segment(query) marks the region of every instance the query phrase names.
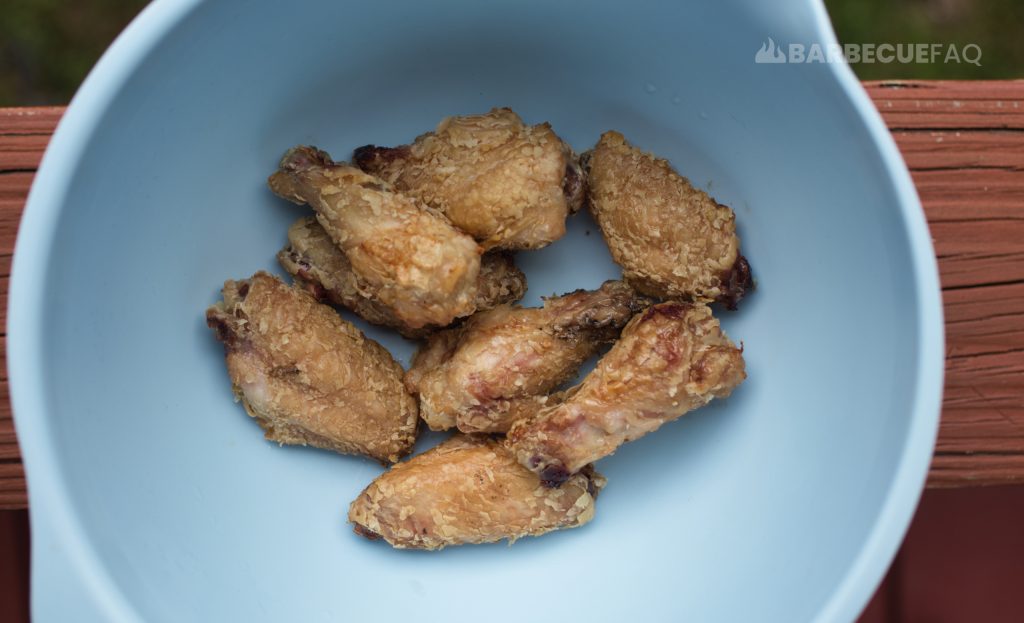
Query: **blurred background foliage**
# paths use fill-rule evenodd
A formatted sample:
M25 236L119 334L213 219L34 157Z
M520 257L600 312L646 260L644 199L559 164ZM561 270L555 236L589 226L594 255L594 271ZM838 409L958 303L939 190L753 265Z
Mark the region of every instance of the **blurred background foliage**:
M92 66L115 37L147 3L140 0L0 0L0 106L55 104L67 103Z
M961 51L966 44L977 44L982 50L981 67L966 63L891 64L858 64L853 67L858 76L865 80L896 78L937 79L1001 79L1024 78L1024 0L825 0L839 40L845 43L927 43L956 44Z
M1024 77L1024 0L826 0L839 40L845 43L905 43L978 44L983 52L980 67L969 64L880 64L856 64L854 69L862 79L907 78L1003 79ZM3 0L0 4L0 106L62 104L68 101L90 68L117 34L147 3L142 0Z

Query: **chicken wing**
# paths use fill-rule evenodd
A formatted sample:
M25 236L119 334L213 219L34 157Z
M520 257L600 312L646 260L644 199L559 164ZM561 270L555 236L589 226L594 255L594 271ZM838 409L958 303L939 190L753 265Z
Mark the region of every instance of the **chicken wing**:
M732 310L753 284L749 263L740 253L740 243L735 230L735 214L675 172L667 161L643 152L632 146L618 132L606 132L593 150L584 154L583 163L588 179L588 205L604 236L613 258L623 269L625 279L642 293L664 299L679 299L702 302L721 301Z
M537 536L557 529L580 527L594 517L596 496L606 480L589 466L571 477L558 489L543 487L537 475L519 465L509 450L500 443L485 436L457 435L429 451L394 466L371 483L351 504L348 516L357 533L371 539L382 538L394 547L435 550L452 545L484 543L507 539L511 542L524 536Z
M405 378L407 388L420 399L421 416L433 430L443 430L455 427L464 432L505 432L513 421L532 414L547 405L550 392L576 375L581 364L604 345L617 337L620 330L633 315L649 303L623 281L608 281L595 291L577 291L563 296L547 298L542 308L523 308L506 305L472 316L462 326L433 334L416 355Z
M277 195L297 203L308 203L315 210L317 219L348 260L364 295L390 308L401 322L413 329L429 325L445 326L458 317L474 312L481 251L472 238L456 230L444 217L413 199L393 191L387 183L346 164L334 163L327 154L314 148L302 146L289 150L281 161L279 170L270 177L269 185Z
M542 247L565 235L565 219L583 203L584 182L575 153L552 130L547 123L529 127L510 109L502 107L486 114L443 119L435 131L419 136L413 144L390 148L369 145L356 149L352 160L357 166L390 182L399 190L410 194L443 212L455 226L476 238L485 248L522 249Z
M298 282L303 285L319 300L346 307L370 323L392 327L407 338L421 338L437 328L434 324L413 329L400 320L394 310L376 299L364 295L365 288L357 277L348 259L334 243L314 217L303 217L294 223L288 231L289 244L277 254L279 262ZM493 252L482 255L476 291L475 307L478 311L489 310L501 304L516 301L522 297L527 287L525 275L516 267L509 253Z
M537 473L547 485L557 485L586 465L612 453L618 446L648 433L715 398L727 397L746 377L742 353L721 330L718 322L706 305L669 302L653 306L632 319L623 330L620 339L568 399L556 406L544 409L528 420L519 420L508 433L508 440L520 463Z
M265 431L266 438L282 444L310 445L350 454L363 454L385 462L394 462L409 452L415 441L418 421L416 401L403 388L401 367L383 347L371 340L327 306L317 303L304 289L287 286L277 278L262 271L247 280L225 282L222 301L206 310L207 322L224 345L227 366L236 397Z

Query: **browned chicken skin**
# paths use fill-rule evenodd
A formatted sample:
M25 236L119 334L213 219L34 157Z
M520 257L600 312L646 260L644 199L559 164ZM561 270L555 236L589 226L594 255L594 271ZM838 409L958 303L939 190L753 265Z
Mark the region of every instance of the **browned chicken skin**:
M522 249L542 247L565 235L565 219L583 203L584 183L575 154L546 124L527 126L510 108L492 109L488 114L445 118L434 131L420 136L410 145L388 148L369 145L355 150L353 161L359 167L392 183L397 189L421 200L444 213L455 226L476 238L485 248Z
M632 319L622 332L622 336L569 398L558 405L544 409L531 419L517 421L508 433L510 445L520 463L537 473L546 484L557 485L588 464L612 453L619 446L646 434L715 398L727 397L746 377L742 353L721 330L718 322L706 305L669 302L653 306Z
M402 386L402 368L383 347L371 340L327 306L316 302L304 289L286 285L277 278L262 271L247 280L225 282L222 301L206 311L207 322L224 344L228 371L237 397L266 432L266 438L284 444L310 445L350 454L363 454L385 462L394 462L411 450L417 431L417 404Z
M316 219L312 217L303 217L294 223L288 231L289 244L277 254L279 262L296 280L307 288L317 299L348 308L370 323L392 327L407 338L421 338L438 328L435 324L413 329L399 319L394 310L375 298L365 295L348 259L334 243ZM501 304L519 300L527 289L526 277L515 265L509 253L493 252L482 255L476 293L475 308L479 311L489 310Z
M480 250L472 238L456 230L444 217L413 199L393 191L387 183L352 166L333 162L326 153L311 147L297 147L286 153L277 172L270 177L269 185L276 194L295 203L307 203L315 210L317 219L348 260L362 293L389 308L402 323L412 329L432 325L443 326L474 311L480 265Z
M649 302L622 281L608 281L595 291L577 291L563 296L547 298L542 308L523 308L506 305L472 316L462 326L435 333L415 356L405 379L408 390L419 396L422 417L433 430L444 430L455 427L464 432L505 432L515 420L534 413L549 403L548 394L576 375L581 364L605 344L614 340L626 322Z
M396 548L437 549L452 545L492 542L507 539L511 542L524 536L536 536L553 530L580 526L593 519L596 495L605 483L604 478L590 467L569 478L558 489L544 488L536 474L522 467L502 444L485 436L457 435L429 451L394 466L371 483L351 504L348 517L356 532L371 539L382 538Z
M620 133L610 131L603 134L595 148L582 156L588 182L588 205L600 227L614 259L623 269L624 278L642 293L664 299L679 299L702 302L722 301L729 309L735 309L738 302L753 285L749 263L740 253L740 242L736 234L734 213L676 173L668 162L631 146Z

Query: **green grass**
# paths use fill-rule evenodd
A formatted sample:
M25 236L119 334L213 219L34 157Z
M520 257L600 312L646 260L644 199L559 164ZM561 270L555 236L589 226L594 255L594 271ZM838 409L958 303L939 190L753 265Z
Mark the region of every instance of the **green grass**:
M982 50L981 67L965 63L885 64L879 63L854 65L854 71L863 79L911 78L922 79L1007 79L1024 77L1024 3L1020 0L825 0L838 37L843 43L925 43L956 44L961 51L966 44L977 44Z
M141 0L3 0L0 6L0 106L62 104L67 102L103 51L146 3Z
M1000 79L1024 77L1024 0L826 0L840 41L851 43L905 43L978 44L984 52L980 67L968 64L856 64L854 69L862 79L903 78ZM88 71L116 35L146 3L141 0L3 0L0 10L0 106L62 104L68 101Z

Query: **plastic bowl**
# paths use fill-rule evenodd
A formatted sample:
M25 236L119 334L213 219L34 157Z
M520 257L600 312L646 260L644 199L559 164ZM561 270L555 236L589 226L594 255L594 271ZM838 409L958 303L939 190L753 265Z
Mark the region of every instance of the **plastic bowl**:
M862 609L898 546L920 493L934 443L942 382L942 322L936 263L921 209L900 156L875 110L845 64L755 64L762 43L835 43L819 2L471 2L402 0L383 3L160 0L143 12L103 58L71 105L43 161L21 226L11 287L9 353L17 429L29 476L33 535L33 607L36 620L486 620L493 621L612 619L739 621L850 620ZM610 128L672 161L683 174L733 208L760 288L734 313L721 313L728 334L745 345L750 378L734 395L626 447L599 466L610 480L592 525L514 544L456 548L430 554L396 551L353 535L345 522L346 505L381 469L367 460L269 444L231 398L221 351L202 320L222 281L272 266L288 224L303 211L272 197L263 182L285 148L311 142L343 158L357 145L403 143L448 115L485 111L495 105L511 106L530 122L547 121L580 151ZM519 258L530 279L527 305L543 294L595 285L618 274L592 222L578 215L566 240ZM406 361L412 345L373 329L369 332Z

